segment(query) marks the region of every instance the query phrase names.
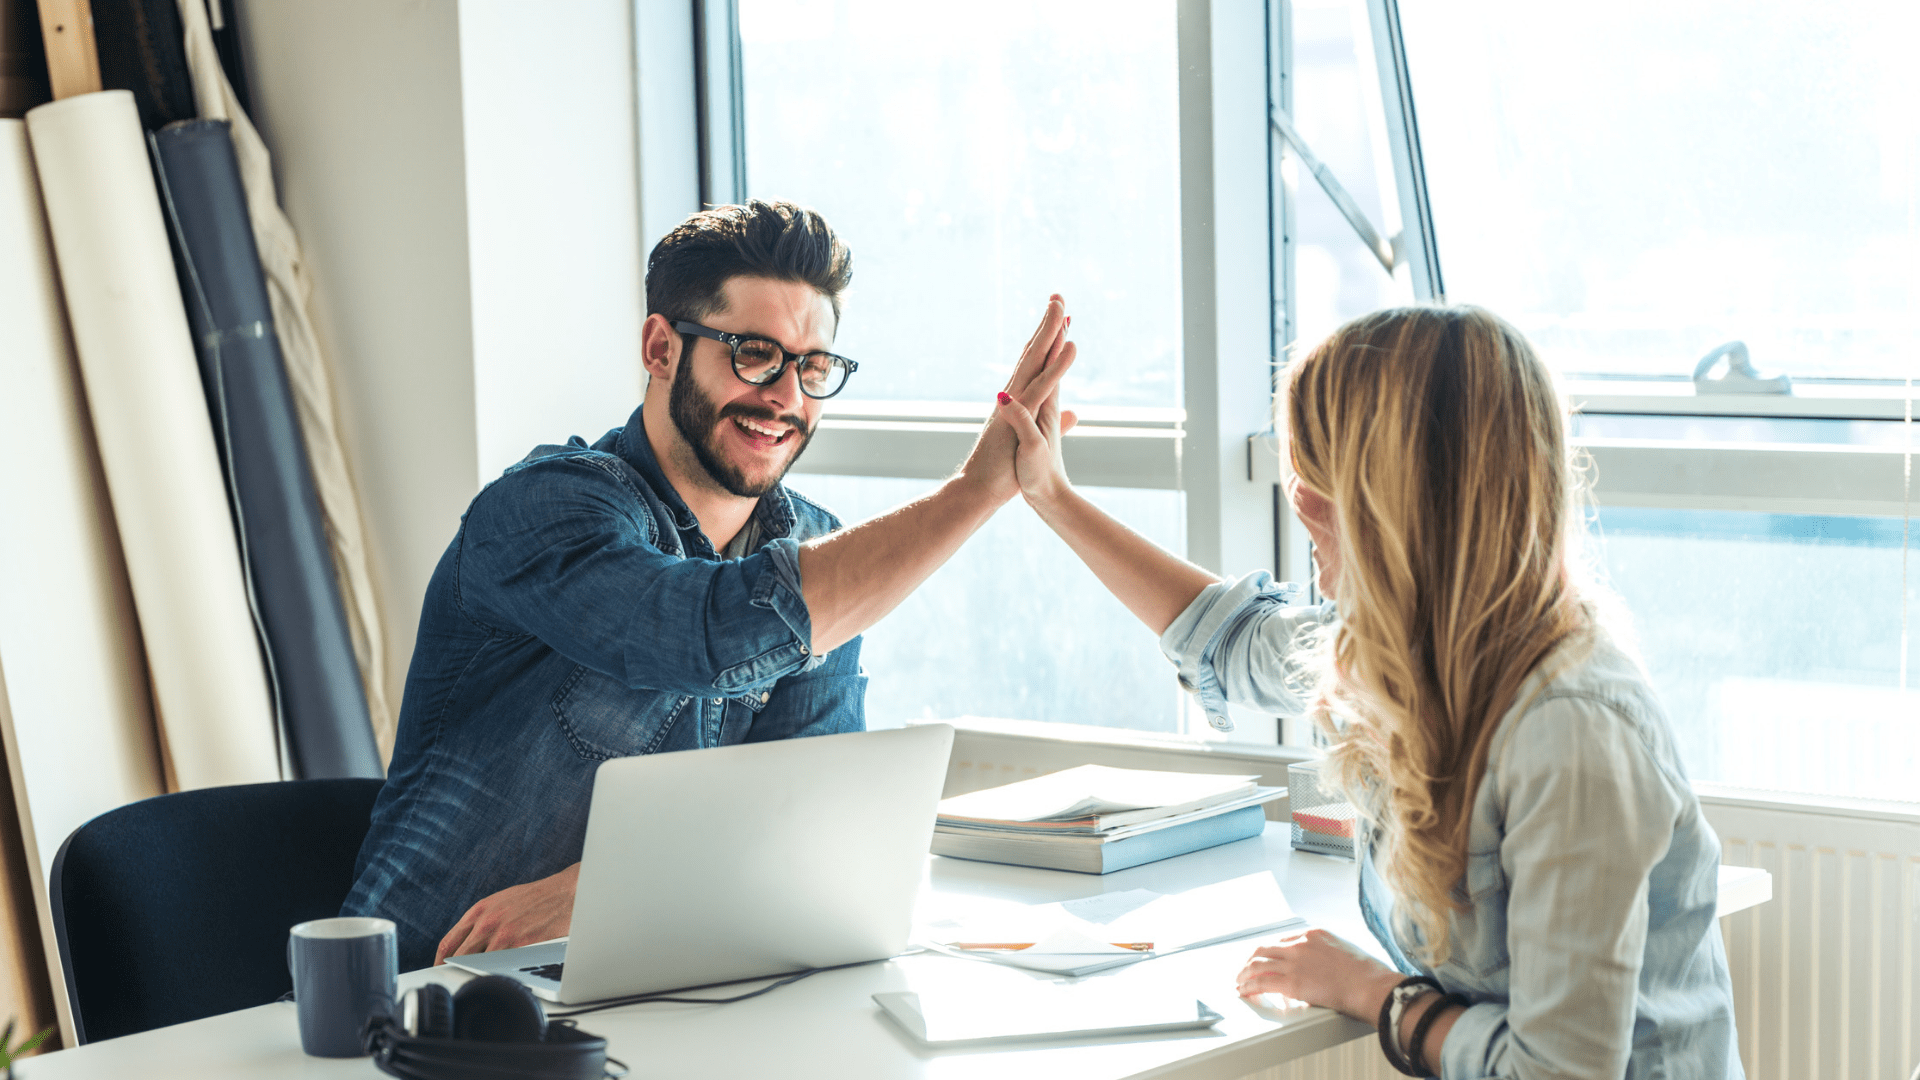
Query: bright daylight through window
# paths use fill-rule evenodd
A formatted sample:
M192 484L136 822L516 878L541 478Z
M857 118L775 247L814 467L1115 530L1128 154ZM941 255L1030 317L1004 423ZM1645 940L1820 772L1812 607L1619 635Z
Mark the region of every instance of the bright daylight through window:
M836 350L861 362L860 372L828 409L827 418L909 416L978 423L1004 383L1050 292L1065 293L1082 357L1065 403L1089 418L1175 422L1180 393L1179 192L1174 6L1171 2L980 3L956 9L870 0L740 0L747 190L757 197L793 199L822 211L854 250L855 276ZM1175 731L1180 703L1173 676L1152 638L1017 499L895 613L865 635L869 724L888 727L910 719L974 715ZM793 484L851 522L925 492L928 481L796 473ZM1133 486L1089 489L1089 494L1138 530L1177 551L1183 540L1183 498L1178 490ZM895 423L903 446L912 449L913 424Z
M1269 0L1266 51L1273 358L1282 363L1349 317L1422 298L1481 304L1519 325L1561 375L1578 410L1572 431L1591 458L1597 508L1589 523L1608 580L1624 601L1694 778L1760 788L1911 801L1920 760L1920 574L1911 522L1912 379L1919 370L1920 137L1909 115L1920 81L1907 44L1916 17L1896 2L1818 8L1776 0L1565 6L1521 0ZM1175 0L928 8L869 0L740 0L747 190L817 205L853 243L858 274L839 348L864 366L828 421L898 429L869 460L923 452L935 419L957 426L982 416L1048 290L1066 292L1082 357L1068 404L1119 423L1191 429L1181 367L1228 362L1182 355L1183 131ZM1154 643L1022 507L1015 506L869 639L873 723L970 714L1191 732ZM1200 513L1194 487L1126 466L1109 470L1093 493L1143 532L1177 549ZM820 461L796 483L856 518L920 491L919 473ZM1281 576L1305 577L1305 536L1274 509ZM1212 130L1251 140L1213 100Z
M1629 3L1599 7L1473 0L1403 5L1407 57L1418 100L1426 176L1449 300L1482 304L1518 323L1569 381L1584 410L1574 429L1595 454L1606 571L1633 613L1642 648L1695 778L1755 787L1912 800L1920 736L1910 512L1908 382L1920 365L1920 325L1915 322L1920 146L1909 114L1920 85L1907 45L1914 16L1901 4L1818 6L1779 2ZM1719 345L1742 340L1760 376L1790 375L1792 393L1733 393L1710 380L1694 387L1695 365ZM1640 472L1647 465L1705 480L1671 487Z

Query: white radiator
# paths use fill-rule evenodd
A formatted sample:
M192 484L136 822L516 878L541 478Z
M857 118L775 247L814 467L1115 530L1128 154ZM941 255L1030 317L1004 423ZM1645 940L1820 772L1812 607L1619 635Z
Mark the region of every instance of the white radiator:
M1721 920L1734 990L1741 1059L1751 1080L1907 1080L1920 1059L1920 815L1878 806L1849 810L1771 799L1755 799L1703 784L1702 803L1723 844L1724 863L1765 868L1772 876L1773 900ZM1094 732L1062 725L1000 723L987 730L960 730L948 779L948 795L1089 762L1129 767L1277 773L1284 784L1284 752L1240 746L1188 749L1173 745L1102 746ZM1253 1074L1246 1080L1397 1080L1372 1040L1361 1040Z
M1708 817L1721 837L1725 863L1763 867L1773 875L1773 901L1722 920L1734 988L1742 1058L1750 1080L1841 1078L1851 1080L1907 1080L1920 1058L1920 1004L1915 984L1920 972L1920 815L1865 811L1849 812L1704 794Z

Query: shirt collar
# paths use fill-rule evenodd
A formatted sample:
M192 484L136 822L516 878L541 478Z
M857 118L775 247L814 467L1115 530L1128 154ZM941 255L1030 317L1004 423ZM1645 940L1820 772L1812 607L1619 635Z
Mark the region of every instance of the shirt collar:
M639 472L673 516L676 527L682 531L699 529L698 521L662 470L647 438L643 415L644 405L635 410L618 436L615 449L619 456ZM759 526L761 543L790 536L796 524L796 514L784 484L778 484L760 499L752 516Z

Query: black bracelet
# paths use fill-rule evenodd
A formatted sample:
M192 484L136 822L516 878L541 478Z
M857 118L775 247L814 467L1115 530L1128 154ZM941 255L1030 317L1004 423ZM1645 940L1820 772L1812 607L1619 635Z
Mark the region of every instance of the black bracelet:
M1432 1004L1423 1014L1416 1024L1407 1056L1410 1064L1418 1076L1430 1077L1438 1074L1429 1066L1424 1056L1425 1042L1430 1031L1442 1012L1453 1005L1470 1006L1468 1000L1457 993L1444 993L1440 1000Z
M1417 1077L1423 1076L1399 1050L1397 1033L1394 1021L1397 1010L1392 1007L1405 988L1416 986L1429 988L1435 992L1444 993L1444 988L1432 977L1422 975L1407 978L1396 985L1383 1000L1377 1026L1381 1048L1389 1064L1402 1074Z

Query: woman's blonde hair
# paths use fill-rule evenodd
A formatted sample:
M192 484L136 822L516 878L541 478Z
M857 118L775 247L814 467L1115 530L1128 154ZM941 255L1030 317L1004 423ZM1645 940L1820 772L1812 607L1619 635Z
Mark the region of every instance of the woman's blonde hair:
M1550 653L1592 622L1572 573L1577 512L1564 413L1551 376L1520 332L1487 311L1470 307L1413 307L1378 311L1342 326L1287 373L1284 402L1293 466L1301 483L1331 500L1337 517L1339 622L1319 656L1317 722L1331 741L1327 771L1378 829L1381 874L1398 896L1397 910L1421 932L1429 962L1439 964L1449 956L1448 915L1465 904L1453 891L1464 876L1470 814L1495 728L1526 680Z

